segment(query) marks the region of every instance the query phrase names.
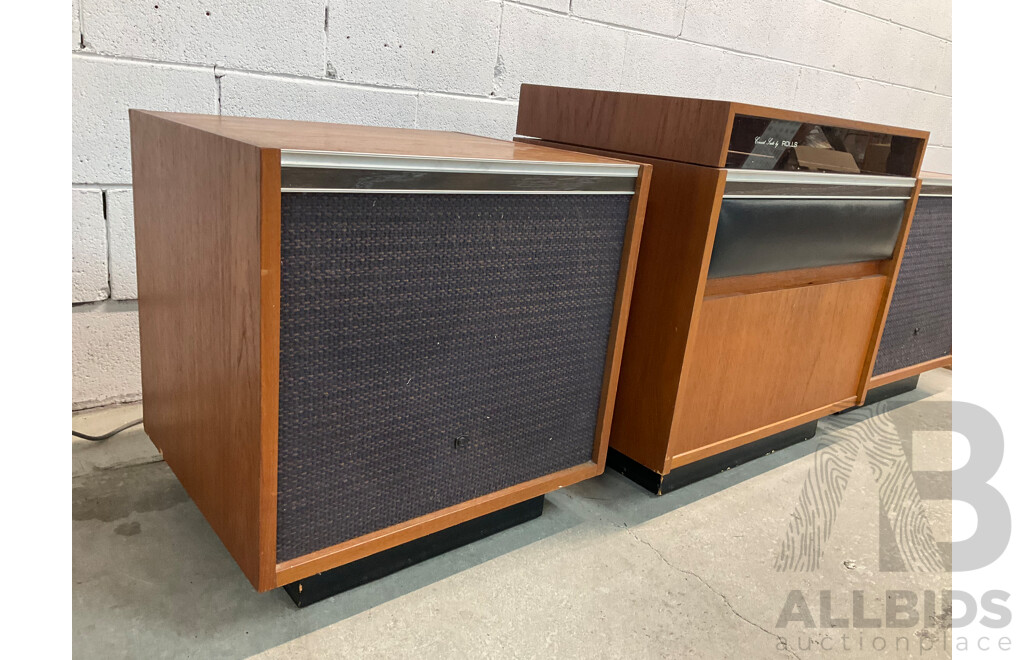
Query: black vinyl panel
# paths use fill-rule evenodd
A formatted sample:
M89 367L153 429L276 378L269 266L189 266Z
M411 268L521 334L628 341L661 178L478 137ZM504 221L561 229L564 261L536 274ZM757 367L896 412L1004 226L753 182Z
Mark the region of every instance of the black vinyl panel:
M887 259L892 255L902 222L906 200L852 199L833 200L821 199L723 199L709 269L709 278L724 277Z
M399 171L366 169L302 168L284 167L282 171L282 188L362 190L469 191L526 191L530 192L603 191L631 194L635 189L635 177L623 177L570 175L444 172L428 171Z
M277 561L285 561L515 484L590 462L624 233L631 197L615 195L491 195L284 193L282 197L282 244L278 514Z
M930 360L950 355L952 350L952 197L920 197L916 208L872 375L881 375Z

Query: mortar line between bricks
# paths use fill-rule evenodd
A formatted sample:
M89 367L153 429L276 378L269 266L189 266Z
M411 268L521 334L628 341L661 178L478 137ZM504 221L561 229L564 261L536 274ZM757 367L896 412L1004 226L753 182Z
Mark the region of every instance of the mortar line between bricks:
M684 0L683 9L683 13L682 17L680 21L680 27L678 33L676 34L676 38L681 38L684 30L685 30L686 13L688 8L689 0Z
M633 538L653 551L666 566L679 573L691 576L699 581L709 591L720 598L725 605L735 616L749 625L773 637L784 644L786 653L799 660L800 656L790 649L781 635L773 632L743 615L732 605L727 596L716 589L696 572L681 568L668 561L661 551L652 544L638 535L628 526L624 526L625 531Z
M719 45L711 44L644 29L615 24L582 17L577 14L569 15L542 8L524 4L515 0L504 0L509 4L520 6L525 10L575 20L580 22L619 30L626 32L661 38L670 41L674 41L733 54L784 64L877 83L951 99L952 95L915 87L901 83L894 82L803 63L796 62Z
M107 313L117 313L138 311L138 303L137 299L120 300L111 298L101 300L76 303L72 303L72 313L102 312Z
M83 9L83 2L79 2L78 7L79 33L79 47L82 49L86 48L84 16Z
M385 91L404 95L431 94L500 103L513 103L517 100L506 97L492 97L488 95L422 89L407 87L392 86L381 84L346 81L335 79L279 72L269 72L235 68L214 64L200 64L176 62L72 50L73 58L163 66L212 73L216 70L216 75L238 74L271 79L302 81L327 85L335 85L345 88L362 90Z
M499 10L498 33L496 44L496 51L494 61L494 66L492 70L492 89L491 93L492 97L499 89L498 69L499 63L501 60L501 40L504 22L504 12L506 3L502 0Z
M952 43L952 39L917 28L900 22L851 7L842 4L833 0L819 0L820 3L826 4L855 13L860 14L884 23L897 26L950 44Z
M845 10L862 15L880 22L909 30L951 44L952 39L917 28L910 25L847 6L833 0L819 0L820 2ZM585 18L573 11L573 0L569 0L568 12L562 12L533 5L526 3L522 0L504 0L510 4L515 4L520 6L539 9L562 16L571 16L577 18ZM617 27L629 28L625 25L594 19L589 19L596 23ZM684 18L686 9L689 0L685 0L684 7ZM664 33L651 33L655 35Z
M112 275L111 271L112 267L111 233L110 228L110 222L108 212L107 190L101 190L102 213L104 221L105 242L106 254L106 262L105 266L107 283L107 299L113 298Z
M216 113L218 116L222 115L222 84L221 80L224 74L218 74L218 68L215 63L213 71L215 83L215 99Z
M787 60L671 36L660 33L606 23L550 11L505 0L510 4L515 4L528 10L618 30L689 44L695 46L804 69L813 70L857 80L863 80L900 89L904 89L951 100L951 94L927 90L899 83ZM433 93L473 99L512 100L512 97L492 97L485 95L422 89L363 82L353 82L306 75L280 72L269 72L221 66L216 69L229 73L245 74L264 77L306 81L337 85L358 89L384 90L399 93ZM72 57L158 65L198 70L213 70L215 65L177 62L72 50Z
M322 68L325 78L329 78L328 63L329 65L329 10L330 4L329 0L324 0L324 19L323 42L322 54L323 56L323 63Z

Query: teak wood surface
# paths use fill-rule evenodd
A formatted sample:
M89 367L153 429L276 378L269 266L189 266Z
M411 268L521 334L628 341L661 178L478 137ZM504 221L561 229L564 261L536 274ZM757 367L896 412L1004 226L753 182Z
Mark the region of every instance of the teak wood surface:
M943 368L952 368L953 355L946 355L919 363L898 369L872 377L868 384L868 390L918 375L934 369Z
M599 158L566 151L460 133L284 120L161 112L148 112L147 114L264 149L321 151L366 154L538 162L595 163L623 163L622 159Z
M597 148L632 156L647 156L717 167L725 167L733 121L736 115L748 115L793 121L817 123L913 138L919 141L914 167L914 177L920 169L929 135L927 131L917 130L727 101L523 84L521 88L516 134L566 144Z
M884 276L874 275L857 279L746 294L724 295L704 299L697 336L693 345L694 359L680 401L679 418L684 421L672 434L669 449L675 467L679 464L678 456L689 455L702 448L799 415L858 396L861 373L876 314L887 280Z
M151 112L131 110L131 124L145 428L167 462L252 584L260 591L272 589L600 474L605 462L652 168L641 164L624 239L591 462L516 485L280 564L276 560L277 467L280 307L281 149L310 149L362 153L555 162L619 163L623 160L460 134Z
M144 423L148 435L250 581L259 586L267 585L267 565L275 556L266 554L268 534L272 539L274 520L266 516L264 493L276 487L276 474L266 474L265 425L261 415L261 209L262 155L258 148L142 112L130 111Z
M726 176L725 165L732 122L737 113L889 133L919 139L914 174L919 171L928 132L728 102L524 85L521 92L518 125L519 141L651 163L654 168L610 446L658 473L666 474L672 469L853 406L864 394L905 243L918 188L907 207L893 256L883 260L716 279L706 278Z

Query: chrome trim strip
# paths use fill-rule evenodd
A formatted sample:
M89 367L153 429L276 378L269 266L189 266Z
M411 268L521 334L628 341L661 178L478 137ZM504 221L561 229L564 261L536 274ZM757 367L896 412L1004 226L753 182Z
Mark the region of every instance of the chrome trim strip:
M771 183L782 184L863 186L882 187L913 188L916 184L916 179L908 177L856 174L822 173L816 172L761 170L729 168L726 177L727 182Z
M454 190L408 189L353 189L331 188L281 188L282 193L351 193L374 194L453 194L478 195L482 194L491 195L632 195L636 191L602 190Z
M401 171L546 175L624 177L637 178L640 166L631 164L524 161L441 157L401 156L374 154L290 150L281 150L281 168L320 168L365 169Z
M912 178L871 175L859 175L793 171L727 169L724 198L815 199L910 199L917 180Z
M722 199L799 199L832 200L910 200L910 195L892 195L888 196L868 195L800 195L794 194L790 195L782 194L725 194Z
M382 190L402 190L412 192L426 192L450 190L469 191L493 191L554 192L569 191L616 192L626 194L634 194L636 178L596 176L585 176L542 174L517 174L478 172L422 171L335 168L282 168L281 188L297 189Z

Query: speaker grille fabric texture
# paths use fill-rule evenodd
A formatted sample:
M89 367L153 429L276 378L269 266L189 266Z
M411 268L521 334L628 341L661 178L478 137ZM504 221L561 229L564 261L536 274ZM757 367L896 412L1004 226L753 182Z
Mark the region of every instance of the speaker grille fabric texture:
M286 561L528 480L590 462L630 197L626 195L514 195L282 193L277 561Z
M880 375L951 354L952 348L952 199L948 197L919 197L872 375Z

